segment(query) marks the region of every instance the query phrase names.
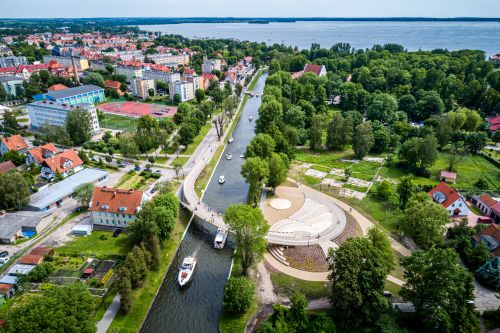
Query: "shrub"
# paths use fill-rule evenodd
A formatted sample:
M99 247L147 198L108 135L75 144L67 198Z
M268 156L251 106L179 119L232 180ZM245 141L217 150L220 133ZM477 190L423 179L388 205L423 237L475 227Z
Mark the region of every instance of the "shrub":
M242 276L236 278L232 277L229 279L224 292L224 307L227 311L235 313L240 313L245 311L251 307L254 297L255 291L255 287L253 283L247 278Z
M487 287L496 290L500 290L500 257L496 257L491 259L482 266L476 271L475 276L478 280L480 282Z

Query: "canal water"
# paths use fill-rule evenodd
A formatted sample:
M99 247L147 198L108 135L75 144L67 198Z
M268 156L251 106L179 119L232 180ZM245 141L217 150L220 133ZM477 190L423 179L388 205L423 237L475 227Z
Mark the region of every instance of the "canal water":
M141 333L201 333L217 333L219 321L222 310L223 291L231 268L231 262L234 246L230 239L224 250L213 250L213 241L217 228L195 217L189 227L169 270L166 275L151 309L141 329ZM248 187L240 174L240 167L244 160L238 156L244 153L247 145L255 134L254 128L262 98L253 97L248 99L233 133L234 139L233 144L228 144L204 196L203 200L217 211L223 212L230 204L245 203ZM179 267L184 257L194 254L198 259L194 278L186 289L179 289L176 279ZM254 90L262 93L267 75L263 75L258 80ZM224 174L227 182L223 185L218 184L219 174ZM226 159L225 154L230 151L234 156L230 161ZM250 114L254 117L253 121L249 121Z

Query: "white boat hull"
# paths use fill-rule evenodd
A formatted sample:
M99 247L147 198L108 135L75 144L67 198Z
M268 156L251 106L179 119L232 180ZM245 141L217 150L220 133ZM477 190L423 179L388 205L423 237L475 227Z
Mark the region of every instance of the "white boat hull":
M187 269L182 268L179 270L178 277L178 283L180 287L184 287L185 286L192 280L196 264L196 262L195 262L192 267L193 268Z

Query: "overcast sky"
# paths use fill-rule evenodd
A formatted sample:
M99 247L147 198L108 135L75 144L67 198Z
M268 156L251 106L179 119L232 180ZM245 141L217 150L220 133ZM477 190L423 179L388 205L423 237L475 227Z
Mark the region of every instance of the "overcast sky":
M16 18L37 17L139 17L196 17L203 16L268 17L272 16L283 17L295 16L300 17L402 17L500 17L500 0L245 0L100 0L0 0L0 17Z

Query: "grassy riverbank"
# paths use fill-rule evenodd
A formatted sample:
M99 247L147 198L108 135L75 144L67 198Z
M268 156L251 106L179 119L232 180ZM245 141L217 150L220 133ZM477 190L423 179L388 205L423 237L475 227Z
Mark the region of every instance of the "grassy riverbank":
M133 290L133 305L129 314L118 313L114 319L108 331L109 332L126 332L135 333L139 331L146 317L160 287L177 250L187 226L191 217L191 213L185 210L181 209L178 221L169 240L164 242L161 254L161 267L156 271L150 271L147 276L145 284L143 288Z

